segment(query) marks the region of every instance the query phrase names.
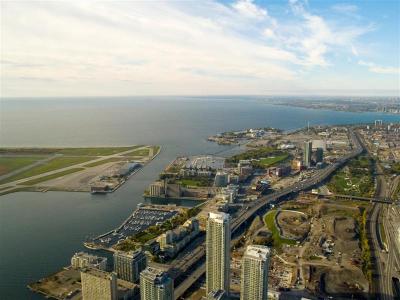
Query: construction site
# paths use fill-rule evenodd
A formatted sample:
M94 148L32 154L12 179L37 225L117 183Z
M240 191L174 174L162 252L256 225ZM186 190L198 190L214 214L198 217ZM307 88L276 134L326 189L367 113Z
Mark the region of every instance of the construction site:
M333 199L329 200L308 194L301 194L294 199L286 202L278 207L274 207L262 217L256 217L244 237L237 243L232 255L233 282L235 278L235 270L239 270L241 259L246 245L254 243L267 245L273 247L274 254L271 258L269 278L269 285L272 290L281 292L300 289L310 291L310 297L334 297L334 299L349 298L364 299L368 293L369 287L368 275L364 267L366 263L363 253L361 238L362 225L361 220L364 210L368 208L369 203L356 202Z

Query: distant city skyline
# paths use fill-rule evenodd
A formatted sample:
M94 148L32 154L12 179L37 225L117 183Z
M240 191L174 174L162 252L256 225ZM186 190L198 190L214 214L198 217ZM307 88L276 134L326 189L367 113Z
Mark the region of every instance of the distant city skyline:
M306 0L272 1L250 0L175 1L45 2L1 1L1 52L0 97L50 97L105 96L182 95L322 95L399 96L400 84L400 28L399 21L400 1L320 1Z

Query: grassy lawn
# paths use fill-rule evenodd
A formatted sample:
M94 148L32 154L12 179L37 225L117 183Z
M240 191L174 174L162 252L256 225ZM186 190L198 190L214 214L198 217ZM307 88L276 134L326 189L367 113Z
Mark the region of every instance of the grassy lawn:
M117 250L128 252L128 251L132 251L136 250L139 246L139 245L130 239L127 239L120 242L116 245L113 247Z
M283 161L287 159L289 156L289 154L285 153L284 154L260 159L260 160L258 163L259 166L266 168Z
M181 184L182 186L187 187L187 186L200 187L210 186L212 182L211 182L206 178L199 179L195 178L191 179L189 178L186 178L178 180L176 182Z
M31 155L46 155L53 154L60 150L61 149L55 148L27 148L23 147L25 148L0 148L0 154L13 154L30 156Z
M236 163L240 160L255 159L259 159L267 157L276 156L274 157L280 156L286 154L287 156L287 153L277 149L270 147L257 147L246 151L240 154L235 155L227 159L227 162L232 163Z
M159 152L160 148L160 146L152 146L153 152L155 154Z
M113 157L113 158L104 159L104 160L92 163L90 163L83 166L88 167L94 167L96 166L105 164L111 162L116 162L125 160L117 157Z
M142 149L136 150L125 155L128 156L148 156L149 154L149 149L145 148L146 149Z
M147 156L149 153L149 149L137 149L144 146L142 145L135 145L137 146L121 147L94 147L72 148L0 148L0 154L15 154L20 156L8 157L0 157L0 175L6 174L18 169L29 165L46 157L46 155L55 154L60 154L60 156L54 158L42 164L10 177L0 180L0 184L3 184L53 171L68 167L93 160L101 156L107 156L131 150L131 153L127 154L127 156ZM93 167L107 163L116 161L129 160L131 157L125 157L123 158L109 158L102 161L92 163L88 163L85 167ZM155 149L159 149L159 146L151 146Z
M339 216L346 217L355 218L359 216L358 210L357 212L353 210L349 210L334 208L328 208L324 214L327 215Z
M44 158L44 156L24 156L22 157L0 157L0 175L3 175L29 165Z
M158 236L157 234L147 232L146 230L135 235L135 241L141 244L143 244L152 239Z
M400 162L395 162L397 163L393 163L391 166L390 172L393 174L400 174Z
M374 191L374 184L372 174L373 173L372 166L372 162L366 157L360 157L360 158L352 160L348 165L336 173L332 178L328 184L328 188L333 192L337 194L343 194L357 196L363 196L368 197L372 195Z
M400 200L400 185L399 183L395 191L393 196L396 197L398 197Z
M138 148L143 146L137 145L139 146L123 147L104 147L82 148L68 148L60 149L59 153L67 155L84 156L105 156L115 154L126 151L131 150Z
M277 214L277 210L272 210L267 213L264 218L265 222L265 223L270 231L271 231L273 240L273 246L276 248L280 248L283 244L294 245L296 244L296 241L294 240L282 238L281 237L279 233L279 229L275 226L275 222L274 222L276 214Z
M68 148L0 148L0 154L20 154L20 155L24 154L28 155L33 154L54 154L56 153L73 156L105 156L115 154L126 151L136 149L143 146L141 145L135 145L137 146L121 147L90 147Z
M371 252L368 239L366 226L367 220L367 210L364 210L359 218L358 225L359 223L359 236L361 249L362 269L364 274L367 278L370 283L372 282L372 259Z
M31 187L15 187L14 189L7 191L0 191L0 196L12 193L24 191L30 191L31 189Z
M95 157L58 157L49 161L43 165L38 166L21 173L15 175L0 181L0 185L1 184L21 179L33 176L52 171L77 164L81 163L95 159Z
M60 172L50 175L27 181L28 182L21 183L21 185L33 185L42 182L57 178L63 176L79 171L84 170L84 168L74 168L72 169L71 169Z

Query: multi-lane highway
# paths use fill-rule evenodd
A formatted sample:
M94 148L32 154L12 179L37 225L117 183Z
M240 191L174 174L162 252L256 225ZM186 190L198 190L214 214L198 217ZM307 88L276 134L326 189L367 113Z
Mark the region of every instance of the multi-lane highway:
M306 190L324 181L334 172L345 164L349 160L361 154L364 150L358 136L354 133L352 129L348 129L353 147L353 151L347 155L337 160L335 163L315 172L309 179L295 184L258 199L249 206L242 210L237 217L232 220L231 225L231 230L234 234L240 227L244 223L257 213L259 211L266 208L268 205L276 203L281 199L299 191ZM176 270L180 270L180 277L185 278L182 280L178 280L179 284L175 288L175 300L182 296L185 291L205 272L205 263L195 264L205 257L205 245L201 244L196 248L178 261L175 261L172 267Z
M392 205L386 206L380 203L375 203L370 212L368 223L368 229L371 246L371 253L374 258L375 273L374 276L377 280L373 280L372 288L372 292L376 299L385 300L390 300L394 299L393 281L392 280L393 277L399 277L400 263L400 247L399 234L400 222L399 207L395 201ZM397 199L393 192L397 190L397 185L400 179L396 178L389 185L380 164L376 161L376 183L375 198L382 199ZM365 144L365 148L371 155L371 151L364 141L360 141Z
M385 280L384 285L384 290L389 291L390 299L394 299L392 278L394 277L399 278L400 274L400 242L399 238L400 220L400 208L397 206L388 207L385 211L385 218L383 218L383 227L385 232L387 245L387 249L386 268L384 271L384 275Z

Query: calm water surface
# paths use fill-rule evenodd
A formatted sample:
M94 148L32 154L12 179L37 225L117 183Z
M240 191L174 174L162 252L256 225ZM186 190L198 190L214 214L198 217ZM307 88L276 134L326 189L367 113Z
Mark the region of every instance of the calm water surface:
M162 146L162 152L156 159L134 176L115 193L107 195L92 195L85 193L50 192L44 193L18 193L0 196L0 299L43 299L26 289L26 284L56 271L67 264L75 251L83 250L82 243L88 235L100 234L120 224L142 200L141 196L145 188L172 159L179 155L214 153L231 149L205 141L208 136L222 131L269 126L290 130L305 126L308 120L312 124L344 124L368 122L378 119L399 122L400 117L370 113L351 113L315 110L269 105L259 99L251 98L147 98L62 99L48 99L44 100L30 99L2 99L0 103L0 146L117 146L137 144L157 144ZM229 150L220 154L227 155Z

